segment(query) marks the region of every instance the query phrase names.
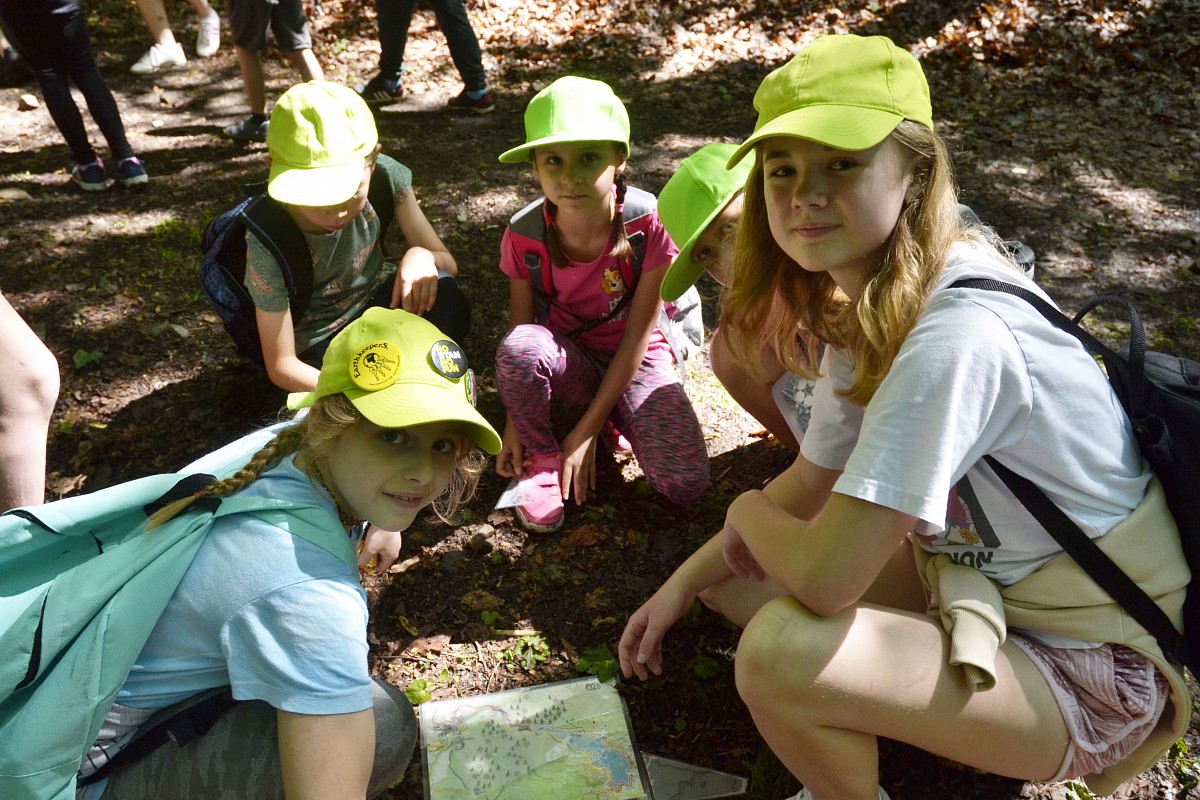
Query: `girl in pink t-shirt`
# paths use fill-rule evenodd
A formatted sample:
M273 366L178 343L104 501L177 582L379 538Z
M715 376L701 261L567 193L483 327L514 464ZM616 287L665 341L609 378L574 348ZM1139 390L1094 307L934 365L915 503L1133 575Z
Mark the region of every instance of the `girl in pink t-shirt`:
M527 529L554 531L562 525L565 498L581 504L595 487L594 453L597 434L606 426L615 441L626 436L651 486L674 502L695 501L707 488L709 472L704 439L696 415L672 367L670 346L656 325L660 310L659 290L666 267L677 252L657 217L653 195L625 185L624 174L629 147L629 120L624 106L604 82L565 76L534 96L525 113L526 142L500 155L502 163L530 161L545 196L513 216L502 243L500 268L510 278L510 330L497 350L496 384L507 411L502 450L496 460L497 473L518 480L517 514ZM559 443L551 428L550 397L587 407L570 433Z

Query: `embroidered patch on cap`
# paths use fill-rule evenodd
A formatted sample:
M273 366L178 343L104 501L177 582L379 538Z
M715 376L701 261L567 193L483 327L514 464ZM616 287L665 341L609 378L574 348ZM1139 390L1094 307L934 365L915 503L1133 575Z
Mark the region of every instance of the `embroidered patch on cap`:
M396 380L400 371L401 360L399 349L391 342L380 340L368 344L358 349L350 361L349 372L351 380L358 388L368 391L379 391L392 385Z
M439 374L451 380L456 380L468 372L468 365L465 353L460 346L450 340L440 340L434 343L430 351L430 360L432 368Z

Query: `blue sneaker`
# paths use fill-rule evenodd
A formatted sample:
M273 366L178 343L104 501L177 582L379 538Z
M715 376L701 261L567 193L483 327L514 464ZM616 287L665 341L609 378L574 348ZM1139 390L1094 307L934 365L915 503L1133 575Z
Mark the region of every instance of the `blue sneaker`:
M132 156L121 160L117 168L119 181L125 187L130 187L147 184L149 179L143 163L139 158Z
M98 156L91 164L76 164L71 175L71 180L84 191L104 191L107 187L104 164Z

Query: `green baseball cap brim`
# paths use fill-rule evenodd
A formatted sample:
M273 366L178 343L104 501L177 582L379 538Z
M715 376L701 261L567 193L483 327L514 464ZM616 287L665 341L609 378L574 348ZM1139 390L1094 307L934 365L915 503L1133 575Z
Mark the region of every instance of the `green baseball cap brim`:
M593 141L612 141L622 146L627 157L630 152L630 125L627 110L610 87L601 81L574 76L566 76L555 81L535 95L524 112L525 142L502 153L498 160L504 163L518 163L529 160L533 149L559 143Z
M659 216L668 234L679 248L679 253L667 270L660 291L662 299L669 302L678 298L699 279L705 268L691 256L697 240L742 189L752 167L750 161L727 168L727 163L738 146L726 143L715 143L704 146L684 160L660 192L657 207Z
M728 160L728 167L732 169L756 145L766 139L778 136L786 136L806 139L841 150L854 151L866 150L877 145L891 134L904 117L893 113L872 109L831 106L808 106L781 115L766 123L743 142Z
M358 190L364 177L365 160L375 150L373 145L369 150L348 163L331 166L308 168L297 168L272 160L268 183L268 195L280 202L295 205L320 207L340 204L352 197Z
M474 443L492 455L501 450L501 437L474 406L476 381L462 349L424 318L398 309L371 308L335 336L326 351L315 391L289 394L288 405L292 410L311 406L321 397L342 393L368 421L385 428L403 428L432 423L461 423Z
M497 454L501 448L501 440L497 432L471 404L465 401L463 392L451 391L441 382L410 379L399 380L385 391L348 390L343 393L366 419L383 428L411 427L422 424L456 422L465 426L472 441L489 454Z

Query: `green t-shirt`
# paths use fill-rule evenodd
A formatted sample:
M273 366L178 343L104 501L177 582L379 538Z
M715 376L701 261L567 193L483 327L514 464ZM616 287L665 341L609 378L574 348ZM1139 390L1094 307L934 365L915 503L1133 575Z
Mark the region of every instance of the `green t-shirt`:
M361 312L377 289L394 275L397 266L384 261L380 237L381 225L377 214L368 200L362 212L341 230L329 233L302 233L313 259L313 292L306 312L300 320L293 320L297 354L301 353L335 333ZM285 311L289 306L287 292L282 272L274 257L252 232L246 231L247 263L245 285L256 307L271 312ZM411 187L411 170L382 153L377 160L376 171L382 170L391 187L396 205L404 202Z

